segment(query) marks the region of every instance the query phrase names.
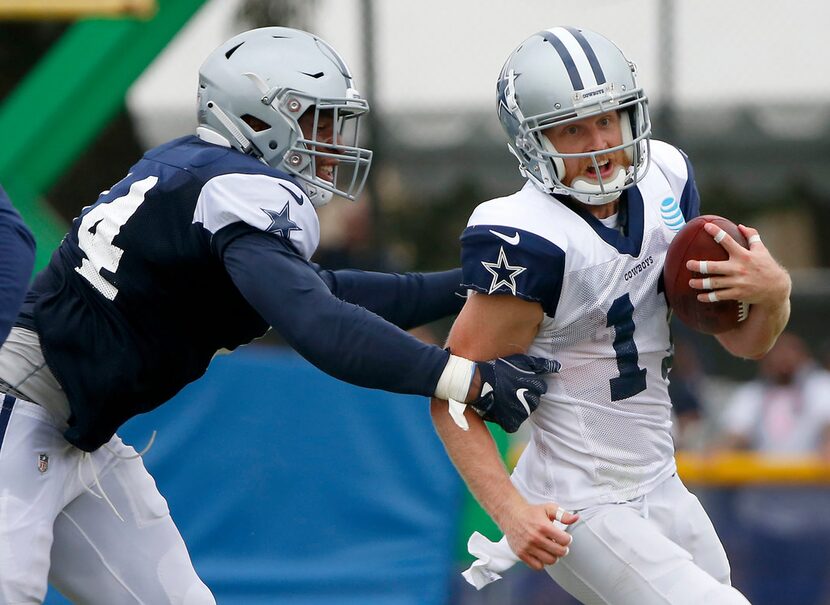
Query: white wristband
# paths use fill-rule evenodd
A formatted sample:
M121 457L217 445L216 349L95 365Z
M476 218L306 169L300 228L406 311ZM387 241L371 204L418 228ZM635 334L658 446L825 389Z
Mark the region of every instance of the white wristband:
M467 398L470 385L472 381L475 369L475 365L472 361L451 354L447 363L439 379L435 392L435 397L446 400L453 399L460 402L464 402Z

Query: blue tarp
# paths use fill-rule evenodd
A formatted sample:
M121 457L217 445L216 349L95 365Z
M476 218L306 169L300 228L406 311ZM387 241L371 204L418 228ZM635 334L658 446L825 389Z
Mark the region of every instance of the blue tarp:
M446 603L462 494L460 482L431 426L426 398L396 395L353 387L326 376L295 355L256 346L215 359L205 377L183 390L177 397L154 412L132 420L118 434L140 451L155 428L157 440L145 459L187 543L198 572L215 593L219 604L428 605ZM66 602L52 592L46 603L52 605Z

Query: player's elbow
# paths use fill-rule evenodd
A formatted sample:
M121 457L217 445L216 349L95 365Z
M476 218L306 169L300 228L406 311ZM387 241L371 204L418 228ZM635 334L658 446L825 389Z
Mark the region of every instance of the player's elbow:
M716 336L717 339L727 352L736 357L748 360L756 361L762 359L768 352L774 343L766 340L754 341L740 337L738 329Z
M765 349L747 353L743 355L737 355L751 361L757 361L765 357L770 348L763 348Z

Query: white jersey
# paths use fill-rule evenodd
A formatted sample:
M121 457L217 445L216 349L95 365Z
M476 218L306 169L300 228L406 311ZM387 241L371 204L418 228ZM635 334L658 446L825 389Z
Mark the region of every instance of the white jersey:
M513 474L514 485L532 502L554 501L574 511L597 504L630 500L647 492L675 471L667 377L672 355L667 303L663 292L662 269L669 242L685 222L699 213L699 200L691 169L684 154L666 143L652 141L650 170L636 187L625 191L620 199L620 229L608 228L575 202L544 193L530 182L514 195L485 202L475 210L461 239L464 286L488 294L508 294L540 303L546 315L528 354L557 359L563 365L559 374L548 376L548 391L531 417L531 439Z

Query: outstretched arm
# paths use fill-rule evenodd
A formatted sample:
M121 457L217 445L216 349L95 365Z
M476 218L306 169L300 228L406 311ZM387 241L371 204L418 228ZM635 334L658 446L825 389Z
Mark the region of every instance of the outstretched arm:
M333 376L356 385L401 393L446 397L475 406L509 430L515 430L517 419L527 417L518 398L520 391L534 409L546 384L536 375L552 371L552 362L526 357L482 363L476 363L422 342L362 307L348 303L334 297L312 267L285 239L254 230L235 238L224 247L223 262L233 282L250 305L285 338L287 342L314 365ZM484 380L492 386L491 394L481 397Z
M461 287L461 269L430 273L382 273L347 269L335 271L322 270L318 273L334 295L342 300L364 307L404 330L428 323L459 312L463 304L465 291Z
M726 233L720 243L729 254L729 259L725 261L708 261L708 277L690 280L690 286L696 289L714 291L718 300L738 300L751 304L749 315L736 329L717 335L718 341L733 355L757 360L764 356L774 344L786 325L790 314L790 301L791 281L788 273L771 255L755 229L739 225L740 229L749 242L749 250L745 249ZM722 231L716 224L709 223L704 228L713 238ZM688 261L687 269L699 273L700 261ZM709 292L698 294L698 301L710 303Z
M512 549L527 564L536 570L551 564L567 553L570 536L552 524L558 507L555 503L531 506L518 492L512 484L493 440L485 424L477 414L469 410L465 413L469 424L469 431L462 431L449 416L446 401L432 399L431 411L434 424L452 461L476 498L505 534ZM541 305L511 296L472 294L453 326L449 339L449 344L454 353L473 359L484 359L525 352L535 335L543 316ZM577 517L568 513L563 519L566 524L576 521Z
M361 386L401 393L429 396L433 394L449 354L437 347L423 343L367 310L334 297L309 263L297 253L287 241L262 232L252 232L236 238L225 247L223 260L232 280L248 303L299 353L317 367L336 378Z

